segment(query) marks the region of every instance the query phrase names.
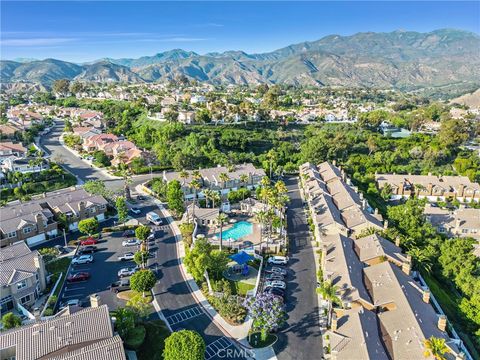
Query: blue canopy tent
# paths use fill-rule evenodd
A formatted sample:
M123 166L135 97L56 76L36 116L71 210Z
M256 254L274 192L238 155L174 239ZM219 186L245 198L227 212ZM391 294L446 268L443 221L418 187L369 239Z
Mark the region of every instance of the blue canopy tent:
M231 255L228 257L237 263L237 264L242 265L247 264L249 261L254 260L254 257L250 255L243 251L241 251L233 255Z
M250 255L243 251L241 251L233 255L230 255L229 258L231 259L241 266L242 266L241 271L242 276L247 276L249 272L249 268L247 264L250 261L254 259L254 257Z

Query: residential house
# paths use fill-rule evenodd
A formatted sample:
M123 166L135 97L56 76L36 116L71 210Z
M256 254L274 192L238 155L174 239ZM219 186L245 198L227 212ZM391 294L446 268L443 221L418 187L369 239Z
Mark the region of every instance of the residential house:
M195 95L190 98L190 103L193 104L202 104L206 103L207 100L206 100L205 96L199 95Z
M107 201L101 196L89 194L82 188L71 187L73 188L64 189L35 196L29 201L25 202L17 201L9 203L1 208L0 227L0 246L5 246L22 240L31 246L42 242L51 237L55 237L58 233L58 220L67 221L69 230L76 230L78 227L78 222L83 219L95 217L100 221L104 220L105 216Z
M113 134L104 134L102 133L85 138L82 146L84 150L84 151L91 152L97 151L99 150L104 151L105 146L108 144L116 142L119 140L117 136Z
M40 159L31 157L29 158L18 158L10 157L3 160L1 164L1 168L3 172L19 172L24 174L29 173L35 173L43 171L49 169L50 166L48 160L41 158Z
M27 154L27 150L21 143L5 142L0 142L0 160L2 160L8 157L13 157L22 158L26 156Z
M253 164L249 163L235 165L234 168L229 168L221 166L199 170L200 175L201 189L197 191L197 195L200 199L204 197L202 189L209 189L216 190L222 194L226 194L232 190L236 190L241 187L246 187L250 189L256 188L260 183L261 179L265 176L264 170L256 168ZM173 180L177 180L181 183L183 191L187 200L192 200L194 196L194 191L190 185L191 181L193 180L192 171L188 171L189 175L186 179L180 178L180 172L163 172L163 180L169 182ZM240 180L243 175L247 175L247 180L245 184ZM227 180L223 181L221 173L227 175Z
M453 211L434 206L427 204L424 211L427 221L429 221L437 231L450 237L471 237L480 241L480 209L466 208L464 206L460 206L460 208Z
M2 138L6 138L11 139L15 137L16 133L21 131L20 128L17 127L12 125L13 124L0 124L0 137Z
M60 360L83 360L104 359L127 360L120 336L115 334L107 304L75 311L68 307L55 316L40 320L12 329L0 333L0 360L7 360L15 359L22 360L51 359Z
M185 124L193 124L195 121L195 112L191 111L180 111L178 114L178 121Z
M1 249L0 254L0 284L1 288L0 295L0 312L3 314L15 308L19 305L26 307L31 307L35 301L46 288L46 273L43 259L39 252L30 250L26 243L22 241Z
M376 174L375 178L379 189L382 190L385 186L389 186L391 193L390 199L395 200L403 198L409 198L415 194L420 198L426 198L431 202L444 201L448 199L455 199L462 202L480 201L480 184L471 182L467 176L436 176L429 173L428 175L420 175L382 174Z
M211 227L216 225L220 211L219 208L201 208L196 205L189 204L183 217L182 221L188 221L195 220L196 223L201 226L207 226Z

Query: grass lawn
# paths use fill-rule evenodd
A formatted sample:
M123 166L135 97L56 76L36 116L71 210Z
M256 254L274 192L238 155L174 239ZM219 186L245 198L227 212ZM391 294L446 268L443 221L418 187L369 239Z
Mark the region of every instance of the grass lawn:
M255 332L250 335L248 339L249 339L249 344L254 348L261 348L266 347L273 344L277 339L277 336L269 333L265 341L262 341L260 332Z
M462 339L474 358L479 359L480 355L474 346L472 335L470 335L463 329L463 319L461 318L460 311L458 307L461 299L456 293L455 291L449 291L446 284L440 284L440 282L430 274L422 274L432 293L440 304L448 319L453 325L458 334Z
M139 360L162 360L163 358L162 354L164 348L165 340L170 334L169 330L162 320L155 320L144 323L144 326L146 330L146 337L144 342L137 351L137 356Z
M232 292L232 294L237 295L245 296L249 290L250 290L254 289L254 285L242 282L230 280L228 280L230 284Z
M133 290L126 290L128 291L123 291L118 293L117 296L119 298L128 301L138 293ZM149 292L148 291L145 295L146 300L147 298L148 303L150 303L153 301L153 297L151 293Z
M45 265L47 271L52 274L56 274L61 272L65 273L70 265L71 259L72 258L66 257L56 260L50 262Z

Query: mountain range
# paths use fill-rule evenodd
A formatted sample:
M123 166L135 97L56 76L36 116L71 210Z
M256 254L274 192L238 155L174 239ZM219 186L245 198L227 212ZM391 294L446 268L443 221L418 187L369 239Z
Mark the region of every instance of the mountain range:
M396 31L388 33L358 33L350 36L330 35L319 40L291 45L268 53L250 54L240 51L230 51L200 55L194 52L177 49L139 58L103 59L87 64L78 64L54 59L14 61L4 60L0 62L0 67L2 83L24 82L38 84L48 87L57 79L102 82L150 82L170 80L182 74L192 79L214 83L238 84L285 83L297 85L376 87L383 88L415 89L424 87L447 86L452 84L470 86L480 84L480 36L474 33L450 29L443 29L425 33L406 31Z

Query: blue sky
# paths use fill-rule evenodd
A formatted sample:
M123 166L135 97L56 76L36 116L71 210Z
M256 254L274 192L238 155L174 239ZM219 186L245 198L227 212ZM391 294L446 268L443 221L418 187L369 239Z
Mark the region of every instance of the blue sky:
M176 48L180 48L201 53L230 50L243 50L250 53L271 51L298 42L315 40L330 34L350 35L357 32L374 31L388 32L399 29L425 32L441 28L455 28L480 33L480 2L440 1L415 2L411 1L397 2L390 1L362 2L358 1L316 2L150 2L126 2L40 1L30 2L1 0L1 59L28 58L56 58L69 61L84 62L106 57L138 57Z

